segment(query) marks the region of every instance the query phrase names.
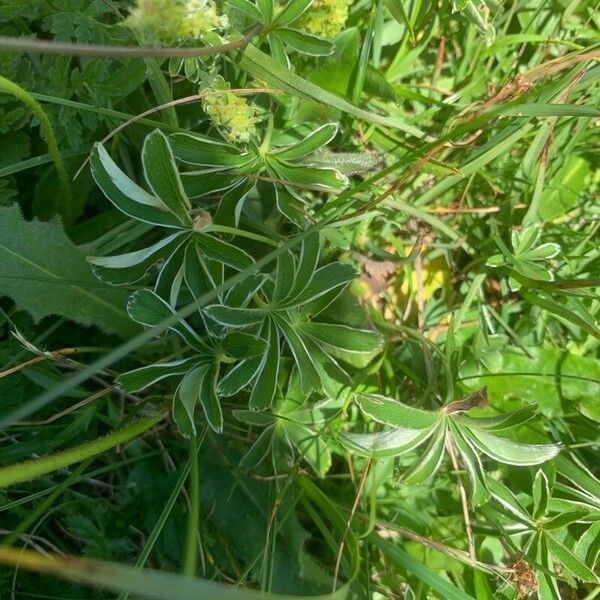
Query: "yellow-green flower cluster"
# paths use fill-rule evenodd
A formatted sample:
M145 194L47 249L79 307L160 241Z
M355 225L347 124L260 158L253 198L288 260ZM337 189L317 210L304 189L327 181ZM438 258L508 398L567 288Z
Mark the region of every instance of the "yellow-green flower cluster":
M137 0L137 6L132 11L127 19L128 25L141 32L153 36L164 42L170 42L183 39L200 39L208 33L217 30L222 30L228 26L228 20L226 16L220 16L211 0Z
M232 142L248 142L256 130L256 125L263 119L258 113L257 107L249 104L245 99L230 92L222 92L209 95L203 100L203 108L215 126L219 128L228 140Z
M348 8L353 0L315 0L311 6L304 14L302 20L302 26L309 32L318 36L330 39L336 36L344 28L348 15Z

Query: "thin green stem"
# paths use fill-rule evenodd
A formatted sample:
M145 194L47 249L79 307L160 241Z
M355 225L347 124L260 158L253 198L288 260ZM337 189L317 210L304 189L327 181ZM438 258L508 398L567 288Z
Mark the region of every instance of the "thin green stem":
M196 436L191 436L189 443L190 463L189 486L189 508L187 524L187 531L182 570L182 574L188 577L195 577L196 573L198 558L198 534L200 519L200 495L199 476L198 453L198 440Z
M36 506L34 510L30 512L24 520L2 541L2 545L7 546L12 546L19 537L28 530L33 523L50 508L56 499L64 492L67 487L76 482L85 469L86 469L93 459L92 456L79 465L52 493Z
M54 132L51 124L42 106L35 100L31 94L17 84L5 78L0 75L0 90L12 95L29 107L40 123L41 130L47 144L49 153L54 163L64 194L64 199L62 210L65 221L69 221L72 216L72 195L71 186L63 160L59 150Z
M86 443L71 449L48 456L15 464L0 470L0 489L19 483L31 480L82 461L106 451L118 445L132 440L150 429L164 418L165 414L160 414L155 416L142 418L104 437Z
M211 224L206 229L206 231L210 231L228 234L254 240L277 248L280 244L276 241L268 238L264 236L247 231L223 225Z

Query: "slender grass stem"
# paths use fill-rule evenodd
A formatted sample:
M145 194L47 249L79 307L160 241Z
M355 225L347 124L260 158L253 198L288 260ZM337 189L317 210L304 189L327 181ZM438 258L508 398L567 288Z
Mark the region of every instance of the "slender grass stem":
M194 577L196 573L198 558L198 533L200 518L200 495L199 476L198 453L198 437L192 436L189 442L190 467L189 478L189 508L187 524L186 540L182 570L182 574L188 577Z

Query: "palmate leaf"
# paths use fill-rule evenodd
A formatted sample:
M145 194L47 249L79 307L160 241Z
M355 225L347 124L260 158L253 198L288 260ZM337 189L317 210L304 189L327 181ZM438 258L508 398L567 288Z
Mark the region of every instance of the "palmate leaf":
M273 317L276 324L279 329L283 334L291 351L300 374L301 389L306 395L312 391L320 388L321 380L319 372L313 361L311 355L308 351L302 337L298 335L295 327L289 322L285 316L279 313L274 313Z
M61 316L85 326L95 325L105 331L126 337L140 330L128 317L125 309L127 293L100 282L94 276L84 257L67 237L58 222L25 221L17 206L0 208L0 294L12 298L18 308L25 310L37 321L49 315Z
M285 162L274 159L268 159L269 168L268 170L274 177L292 185L325 192L339 192L346 188L348 184L348 180L345 175L334 169L299 165L286 164Z
M458 413L452 417L458 423L473 427L487 431L497 432L502 431L521 425L534 417L537 411L537 404L531 404L514 411L491 417L477 417L466 414Z
M475 506L479 506L487 502L490 496L482 463L480 457L471 445L465 438L453 420L449 420L449 427L452 437L452 442L456 447L459 453L461 461L467 472L471 488L470 501Z
M561 564L577 578L587 582L598 583L599 579L574 553L574 552L550 533L544 533L548 549L553 556L560 561Z
M102 280L114 284L120 284L133 283L140 280L152 266L160 260L166 259L176 252L177 248L188 241L190 235L183 232L177 232L162 239L148 247L129 253L111 256L88 256L87 261L94 266L94 273Z
M254 154L247 152L242 152L237 148L226 143L195 135L182 133L175 133L168 136L175 159L191 165L224 169L234 168L239 169L252 163L257 158Z
M147 184L154 193L180 221L184 226L191 225L191 219L189 213L191 206L183 188L176 166L174 156L166 137L159 129L146 136L142 150L142 161L144 169L144 174Z
M464 427L462 430L466 436L478 450L498 461L507 464L522 466L537 465L552 459L560 452L561 446L556 444L522 444L505 438L501 438L480 430Z
M262 357L253 357L239 362L230 368L223 378L219 382L217 388L218 395L224 397L233 396L250 384L257 375L262 363Z
M168 304L154 292L148 289L141 289L131 295L128 301L127 308L129 314L133 320L143 325L150 327L156 326L162 321L168 317L176 314L172 307ZM211 352L210 348L205 344L199 336L184 320L180 319L176 324L169 328L177 333L190 347L203 354Z
M357 367L366 366L381 350L384 341L381 335L374 331L357 329L343 325L328 323L300 323L296 326L302 334L310 337L332 355Z
M286 146L279 146L272 152L272 156L278 159L289 161L293 161L313 153L327 145L334 138L338 131L338 125L335 123L327 123L316 129L299 142Z
M394 427L400 427L414 429L429 429L435 426L439 422L442 417L440 413L426 411L409 406L387 397L375 394L360 393L355 395L355 399L363 412L378 422L387 425Z
M197 403L201 405L208 424L217 433L221 433L223 429L223 414L215 389L219 371L219 362L214 360L209 362L204 362L187 372L177 389L173 404L173 418L181 433L185 435L195 435L196 431L195 418L195 410Z
M277 330L277 326L273 320L267 320L263 328L263 333L266 337L266 343L268 350L262 358L258 370L258 374L254 383L249 403L250 408L258 410L263 410L271 406L276 393L278 376L280 367L280 349L279 334Z
M312 302L334 290L341 292L343 288L356 278L356 270L352 265L339 263L331 263L316 270L311 279L304 289L294 297L293 291L288 299L278 304L277 308L289 308L296 307Z
M546 513L551 492L549 482L547 477L543 470L539 469L536 474L532 488L533 501L534 499L533 515L534 519L538 519Z
M313 0L289 0L282 10L277 16L273 24L279 27L290 25L309 9L313 2Z
M209 369L209 363L204 363L197 366L187 372L181 381L176 391L172 409L173 419L179 430L183 435L187 436L196 434L195 416L195 408L199 399L202 382L206 376Z
M401 480L405 485L418 485L424 483L432 477L438 470L442 462L444 455L444 449L446 438L446 427L440 424L436 428L431 437L423 455L418 457L417 461L411 466L411 468L402 475Z
M120 374L116 379L116 383L121 390L126 393L131 393L140 391L166 378L183 375L195 364L198 362L198 358L190 358L150 365Z
M427 440L433 434L433 429L418 429L396 428L391 430L381 432L361 434L353 433L341 433L338 439L340 443L346 448L351 451L364 456L375 458L381 458L391 456L399 456L417 448Z
M327 56L332 54L334 50L333 45L326 40L296 29L286 28L280 28L273 33L292 49L311 56Z
M110 202L123 213L142 222L167 227L181 228L182 222L167 207L160 199L154 197L143 190L118 168L102 145L96 144L92 152L90 161L92 175L96 183Z

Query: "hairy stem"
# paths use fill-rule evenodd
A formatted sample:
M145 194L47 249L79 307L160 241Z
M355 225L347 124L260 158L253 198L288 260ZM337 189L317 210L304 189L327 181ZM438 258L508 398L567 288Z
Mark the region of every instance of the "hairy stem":
M48 456L15 464L0 470L0 489L19 483L31 480L95 456L120 444L130 441L150 429L165 417L164 413L155 416L142 418L108 435L86 443L71 449Z
M65 221L69 221L72 214L72 194L70 182L57 144L55 135L51 124L42 106L35 100L31 94L17 84L5 78L0 75L0 90L12 95L29 107L40 123L42 134L46 141L49 153L54 163L64 194L64 201L62 204L62 213Z

